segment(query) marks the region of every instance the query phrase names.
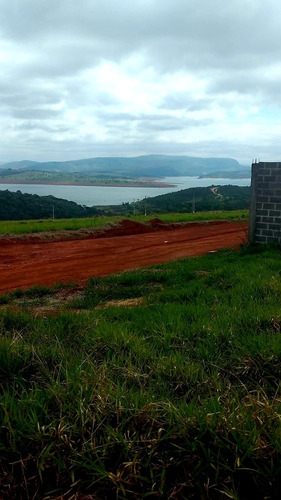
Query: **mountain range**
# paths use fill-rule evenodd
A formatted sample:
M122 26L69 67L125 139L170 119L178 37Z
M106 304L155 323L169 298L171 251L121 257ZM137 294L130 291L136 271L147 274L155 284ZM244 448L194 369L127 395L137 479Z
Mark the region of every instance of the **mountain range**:
M145 177L165 177L188 176L204 176L218 172L238 172L249 168L240 164L237 160L230 158L204 158L188 156L156 155L145 155L136 157L99 157L58 162L54 161L48 162L39 162L27 160L6 163L1 165L0 175L7 175L10 170L28 170L70 173L77 173L82 175L109 176L136 178Z

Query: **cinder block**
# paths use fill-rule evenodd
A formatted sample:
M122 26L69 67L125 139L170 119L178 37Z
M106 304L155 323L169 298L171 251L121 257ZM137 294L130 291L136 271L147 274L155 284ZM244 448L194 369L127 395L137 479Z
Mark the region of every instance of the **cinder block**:
M275 190L273 189L264 189L263 192L263 196L269 197L274 196L276 196L277 195Z
M258 169L258 173L257 175L259 179L259 176L266 176L270 175L271 171L269 168L260 168L262 169Z
M274 203L274 202L270 197L270 200L268 196L264 196L263 194L261 195L257 195L256 200L257 198L257 202L270 202ZM276 200L276 203L278 203L279 199L279 197L277 202Z
M271 222L268 222L268 229L270 229L274 231L277 230L275 231L280 231L281 233L281 228L279 224L275 223L272 220L272 224Z
M255 240L258 243L266 243L267 239L267 237L265 236L260 235L256 235Z
M267 236L274 237L274 234L272 230L266 229L268 230L263 230L262 234L263 236Z
M276 191L276 190L280 190L281 188L281 182L272 182L268 183L269 185L269 189L272 189Z
M273 210L277 208L276 207L274 203L260 203L261 207L260 208L265 209ZM257 208L259 208L259 207L257 205ZM280 206L281 208L281 203Z
M264 176L264 182L271 182L275 183L276 181L276 176L272 175L268 175L270 176Z
M280 239L279 237L272 236L268 236L266 240L266 243L279 243Z
M258 222L260 223L256 223L256 229L259 229L264 230L268 229L268 224L266 223Z
M281 196L270 196L269 199L270 202L275 203L280 203L281 201Z

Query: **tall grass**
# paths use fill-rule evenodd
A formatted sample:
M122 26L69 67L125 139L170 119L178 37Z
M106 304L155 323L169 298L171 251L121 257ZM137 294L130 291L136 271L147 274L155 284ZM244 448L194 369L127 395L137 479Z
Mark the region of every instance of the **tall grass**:
M87 495L97 498L169 498L248 499L279 498L281 478L281 401L280 384L281 362L281 254L278 249L256 248L256 254L246 248L238 252L225 251L199 258L185 260L110 277L89 280L83 296L71 304L72 309L48 318L11 310L2 311L0 318L0 379L1 383L0 418L1 498L78 498ZM143 303L134 307L117 307L119 301L142 297ZM115 305L105 308L109 301Z

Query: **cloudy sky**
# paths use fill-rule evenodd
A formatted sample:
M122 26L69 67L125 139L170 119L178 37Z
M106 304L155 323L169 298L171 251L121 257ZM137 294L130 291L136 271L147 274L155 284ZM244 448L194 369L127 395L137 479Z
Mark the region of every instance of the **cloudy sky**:
M64 160L100 156L133 156L152 153L203 156L233 157L246 164L257 158L264 160L281 160L281 11L280 0L82 0L75 2L69 0L0 0L0 162L24 159L43 160Z

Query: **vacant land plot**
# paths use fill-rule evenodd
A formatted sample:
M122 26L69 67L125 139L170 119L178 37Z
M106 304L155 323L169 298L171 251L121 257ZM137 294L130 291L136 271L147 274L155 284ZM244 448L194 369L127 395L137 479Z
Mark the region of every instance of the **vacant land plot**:
M208 252L228 247L237 247L246 240L247 222L237 222L215 221L203 224L195 223L184 225L167 224L155 219L150 225L129 221L122 221L101 232L80 235L80 239L75 239L60 241L44 241L41 236L18 238L1 238L0 243L0 293L9 290L21 287L25 288L35 285L51 285L55 283L84 282L91 276L99 276L142 267L186 257L201 255ZM64 234L64 238L71 237Z

